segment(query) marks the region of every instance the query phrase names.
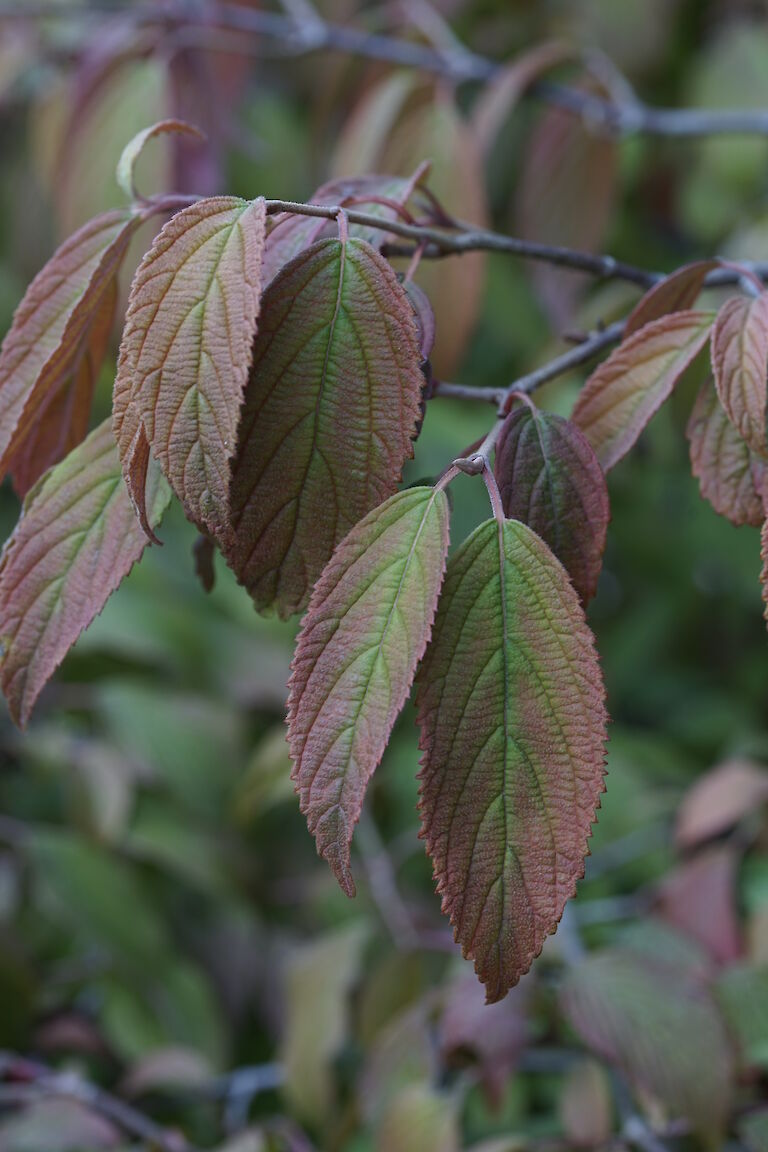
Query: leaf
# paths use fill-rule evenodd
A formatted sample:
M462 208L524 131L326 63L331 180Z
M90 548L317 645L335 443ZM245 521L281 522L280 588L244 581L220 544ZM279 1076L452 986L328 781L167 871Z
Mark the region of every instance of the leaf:
M738 432L754 451L761 455L766 456L766 434L765 419L766 397L766 375L768 371L768 293L764 292L756 297L737 296L730 299L719 310L713 327L711 351L713 369L717 391L726 413Z
M426 1084L415 1082L405 1087L393 1097L377 1131L375 1147L376 1152L460 1152L461 1146L457 1099Z
M736 1040L745 1067L768 1070L768 966L758 966L744 963L729 967L719 978L716 988L717 999L721 1005L728 1025Z
M382 175L368 175L334 180L321 186L312 196L310 203L328 206L343 205L350 200L363 201L358 206L360 210L384 220L397 219L397 211L393 208L375 201L366 202L366 197L386 198L403 207L413 194L424 172L420 167L410 178ZM285 264L304 251L319 239L336 234L337 227L334 221L295 213L285 212L270 218L271 225L265 245L263 267L263 283L268 284ZM349 223L349 234L366 241L379 250L388 239L387 230Z
M181 134L202 140L206 137L198 128L191 124L179 119L167 119L157 122L137 133L124 148L117 165L116 176L118 185L131 200L139 197L135 184L135 166L148 141L160 135L169 134Z
M0 637L3 646L0 680L13 720L24 727L40 691L82 631L91 623L142 553L146 543L123 483L115 446L108 421L101 424L79 447L47 474L28 496L22 517L4 549L0 563ZM166 484L155 472L150 486L149 517L152 525L157 525L169 499Z
M261 290L261 264L266 220L264 199L247 202L229 196L205 199L178 213L165 226L142 261L132 287L122 344L114 402L114 430L127 483L142 521L144 504L142 484L150 449L182 503L189 518L218 537L228 529L230 461L234 448L239 413L250 364Z
M338 929L296 949L288 958L285 968L285 1022L282 1032L281 1061L285 1069L285 1092L292 1109L302 1118L319 1124L332 1114L335 1093L332 1063L347 1039L349 1028L349 997L358 976L367 931L358 923Z
M760 489L764 481L765 463L755 455L727 417L710 377L702 386L695 403L686 431L690 444L690 452L693 475L698 479L702 496L709 501L715 511L737 525L749 524L755 526L762 524L764 516Z
M574 47L561 41L551 39L524 51L511 61L503 65L485 86L472 111L472 125L483 156L487 157L504 123L528 88L545 72L560 64L573 59L577 54Z
M485 985L489 1003L501 999L526 971L556 924L583 871L587 843L603 783L606 718L602 680L592 638L576 594L563 568L533 531L516 521L487 521L476 530L451 558L430 644L417 678L417 704L423 754L420 781L421 830L433 863L444 912L450 915L456 937Z
M595 593L602 563L610 512L608 494L602 469L589 442L575 425L559 416L542 412L529 403L523 403L507 415L496 450L495 471L505 515L523 521L546 542L567 570L584 605Z
M46 471L61 460L83 440L88 432L93 396L110 337L117 299L117 279L113 278L92 316L71 371L42 403L28 432L8 456L8 468L17 494L22 498Z
M703 260L682 267L665 277L646 292L628 317L624 331L624 339L650 322L666 315L691 309L696 302L709 272L718 267L718 260Z
M449 508L445 492L417 486L393 496L358 523L338 546L314 590L295 650L290 684L288 736L293 764L292 776L320 854L327 860L345 892L352 897L356 890L350 869L350 845L355 824L360 818L366 787L385 750L394 723L407 698L418 663L428 642L443 576L448 545Z
M759 764L743 759L730 759L719 764L697 780L686 794L678 811L675 839L678 846L685 849L695 847L730 830L751 813L768 802L768 771Z
M560 1117L564 1133L569 1143L578 1148L596 1148L610 1142L613 1125L613 1101L610 1081L604 1068L595 1061L587 1058L576 1061L568 1070L564 1078L559 1105Z
M706 312L687 311L666 316L651 322L620 345L592 374L577 398L572 417L593 447L604 470L608 471L630 450L651 418L670 394L677 381L706 343L714 316Z
M663 1103L673 1117L686 1117L700 1133L710 1139L723 1129L732 1095L734 1070L729 1041L716 1006L705 987L687 972L651 958L616 949L591 955L568 973L561 993L563 1011L589 1049L618 1067L634 1085Z
M712 846L680 864L664 878L660 886L658 900L658 912L665 921L697 941L718 964L723 965L731 963L744 953L737 908L737 878L739 861L736 851L731 844Z
M766 508L766 518L761 529L761 548L760 555L762 564L760 578L762 589L762 597L764 605L764 618L768 624L768 508Z
M517 182L516 229L525 239L588 251L598 251L603 245L615 202L618 182L618 152L616 140L580 124L568 110L552 106L543 112L536 123L520 163L520 176ZM564 273L563 269L536 264L531 269L531 276L550 320L560 328L572 321L576 304L590 282L583 274ZM595 85L586 83L583 88L594 93Z
M412 439L418 418L422 378L415 320L408 300L388 263L363 240L322 239L286 266L269 286L263 297L259 332L253 347L253 364L243 407L231 488L232 529L224 555L261 610L274 606L282 617L305 607L312 587L337 544L367 512L394 493L405 461L412 455Z
M21 494L52 463L58 462L59 433L66 445L87 422L91 383L103 357L114 303L115 279L138 220L128 212L111 212L91 221L65 242L33 280L15 314L14 319L0 351L0 476L12 468L17 468L16 485ZM72 396L71 425L56 427L56 417L65 412ZM36 443L43 449L40 458L31 458L31 447Z

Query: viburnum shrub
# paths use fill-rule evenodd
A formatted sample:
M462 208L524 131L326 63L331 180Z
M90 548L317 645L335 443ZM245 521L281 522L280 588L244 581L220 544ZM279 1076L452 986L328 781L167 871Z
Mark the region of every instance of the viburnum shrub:
M765 521L768 294L749 270L705 260L656 279L626 321L594 334L547 368L489 396L499 412L487 436L430 482L400 490L403 466L414 454L426 404L434 394L462 394L462 387L433 381L429 358L436 327L429 300L411 279L423 255L491 246L492 235L459 227L430 192L428 164L406 178L371 175L324 185L309 204L226 197L139 196L132 170L146 140L160 132L194 132L184 123L164 120L130 142L117 173L129 204L89 222L59 249L29 287L0 353L0 465L24 500L23 514L4 551L0 571L1 682L12 716L22 727L54 669L156 536L172 494L201 534L198 563L207 580L216 548L262 612L305 614L293 661L287 719L294 781L311 833L346 893L355 894L349 848L368 784L414 682L422 753L419 794L422 830L445 911L493 1002L525 974L576 888L603 786L607 718L600 665L583 610L596 589L609 519L605 473L625 455L691 363L710 344L713 373L695 403L688 430L693 468L705 497L736 525ZM168 216L133 280L119 355L112 417L87 434L93 388L113 320L121 265L141 224ZM530 395L541 382L621 341L588 380L569 420L540 410ZM449 485L460 472L480 477L488 492L491 514L449 555ZM695 308L700 292L712 282L738 286L717 314ZM410 243L411 264L400 276L386 257Z

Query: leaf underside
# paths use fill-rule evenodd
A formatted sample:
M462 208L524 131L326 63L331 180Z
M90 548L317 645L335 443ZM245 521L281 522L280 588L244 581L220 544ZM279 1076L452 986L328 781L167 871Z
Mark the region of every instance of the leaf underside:
M669 314L692 309L703 287L708 273L718 266L718 260L706 260L689 264L678 269L655 285L644 294L627 319L624 332L624 339L650 322Z
M293 778L320 854L327 859L344 891L353 896L355 889L349 866L351 837L361 811L367 783L381 759L396 718L404 704L429 637L444 571L448 542L448 502L444 492L418 486L397 494L364 518L339 545L314 590L293 659L288 714Z
M591 446L577 427L561 417L522 405L511 412L505 422L496 451L495 472L506 517L523 521L545 541L567 570L583 603L587 603L595 593L601 567L610 513L608 494L603 472Z
M266 220L264 199L249 202L230 197L215 197L198 202L171 218L143 259L132 286L114 394L113 426L127 483L141 519L145 523L143 482L150 449L192 521L221 538L227 532L230 459L234 450L238 418L250 363L261 289L261 264Z
M672 314L651 322L630 336L594 372L581 391L574 407L572 419L590 442L604 470L610 470L632 447L651 418L671 393L677 381L706 343L713 318L708 312L687 311Z
M587 843L603 786L606 721L603 684L593 640L569 577L545 545L526 525L510 521L482 523L450 560L430 643L417 678L417 707L423 753L420 782L422 829L444 907L466 957L473 958L489 1002L500 1000L527 970L557 923L583 872Z
M0 353L0 476L11 470L17 491L22 496L49 466L59 461L86 433L93 383L105 353L116 293L116 276L139 220L126 211L115 211L95 218L67 240L33 280L16 312Z
M5 546L0 563L0 638L3 650L0 680L13 720L24 726L40 691L80 634L102 610L106 601L140 557L148 540L138 523L124 482L109 421L103 422L84 442L43 478L27 497L22 518ZM157 525L166 506L170 492L156 468L150 478L148 494L150 524Z
M275 607L282 617L302 609L335 546L365 514L395 492L405 461L411 457L423 381L416 325L410 303L388 263L363 240L322 239L286 266L271 283L263 296L259 332L254 343L252 369L245 395L231 486L232 535L223 552L261 611Z
M733 524L759 526L764 519L763 504L760 493L764 478L765 462L755 454L733 426L720 402L711 377L703 385L697 397L687 428L693 474L698 479L702 496L710 502L715 511L729 519Z
M766 451L765 409L766 405L766 375L768 371L768 293L763 292L756 298L738 296L726 301L718 313L713 327L711 353L716 387L725 411L737 430L753 450L764 455Z

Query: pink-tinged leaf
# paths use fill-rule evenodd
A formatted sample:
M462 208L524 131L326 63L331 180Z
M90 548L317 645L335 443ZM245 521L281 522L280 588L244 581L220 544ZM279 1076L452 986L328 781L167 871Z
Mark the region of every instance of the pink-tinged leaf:
M616 195L618 176L618 152L616 139L591 131L577 122L568 110L551 106L544 111L535 125L521 164L521 174L517 184L517 229L525 239L597 252L603 246ZM535 263L531 268L531 275L542 303L554 325L561 328L571 322L577 304L590 282L586 276Z
M743 819L768 801L768 770L750 760L734 759L721 763L699 778L686 794L679 809L675 837L678 846L685 849L695 847L732 829Z
M443 576L448 545L448 502L444 492L421 486L394 495L357 524L336 549L313 592L294 655L290 685L288 735L293 766L292 775L319 854L327 860L344 891L351 896L356 892L350 869L350 846L369 780L381 759L396 719L410 691L415 671L429 638Z
M60 429L64 445L82 426L83 407L89 408L90 386L83 386L87 376L92 378L104 356L108 325L106 318L114 306L115 278L138 220L127 212L113 212L94 219L64 243L33 280L15 314L13 322L0 351L0 476L17 464L29 434L42 438L41 424L50 425L45 405L67 405L66 395L73 393L73 427ZM40 462L20 466L16 484L23 493L34 471L39 476L49 464L57 462L53 442L46 437L47 447Z
M702 496L710 502L715 511L737 525L760 526L764 517L760 488L764 482L765 462L755 455L727 417L710 377L702 386L698 395L687 427L693 475L698 479Z
M0 640L3 644L0 683L14 721L24 727L41 690L78 637L100 612L107 600L140 557L147 541L136 519L123 479L109 421L105 421L75 450L43 478L27 497L22 517L4 549L0 563ZM153 526L158 523L168 502L168 487L156 469L150 487L149 519Z
M478 1062L482 1082L492 1106L500 1107L507 1081L514 1071L531 1037L529 983L523 980L502 1002L495 1005L486 1005L481 986L470 973L464 973L447 990L440 1026L440 1044L444 1062L461 1067L469 1054Z
M379 199L389 200L395 205L404 206L412 196L424 171L419 169L410 178L382 175L368 175L334 180L321 186L312 196L310 203L323 206L342 206L353 200L358 210L386 221L398 219L397 207L380 203ZM334 221L295 213L284 212L270 218L270 227L265 246L263 266L263 283L267 285L282 267L321 238L336 235L337 227ZM386 230L363 225L349 224L350 235L367 241L379 250L389 238Z
M692 263L678 269L666 277L646 292L628 317L624 332L624 339L652 321L673 313L692 309L696 302L709 272L718 267L718 260L707 260Z
M544 73L561 64L573 59L578 54L574 47L563 42L553 40L539 44L524 52L502 67L485 87L478 99L472 113L472 125L484 157L488 155L504 123L510 115L527 89Z
M266 220L264 199L248 202L226 196L202 200L177 214L164 227L140 265L131 290L114 396L114 430L128 487L143 522L143 484L149 450L160 465L191 520L220 537L228 528L230 462L235 446L239 414L250 365L261 290L261 266Z
M411 455L423 381L415 320L410 303L389 264L363 240L324 239L293 260L273 280L264 294L259 330L253 349L253 364L242 413L231 491L232 532L223 552L260 610L275 606L282 617L304 608L313 586L338 543L365 514L395 492L404 463Z
M711 354L716 387L725 411L738 432L754 451L763 456L767 454L765 418L766 398L766 376L768 372L768 293L764 292L756 297L737 296L726 301L717 314L712 334Z
M709 1140L722 1130L733 1094L734 1064L728 1035L711 995L700 979L689 970L646 955L615 948L590 956L567 974L561 995L564 1012L586 1045L599 1056L617 1066L636 1088L661 1102L673 1118L684 1117Z
M567 570L584 605L595 595L604 552L610 509L604 474L590 444L575 425L556 415L540 411L531 405L523 404L511 412L505 421L496 451L495 472L506 516L523 521L546 542Z
M481 524L450 559L430 644L417 677L417 704L423 754L420 780L422 829L444 907L467 959L472 957L490 1003L500 999L523 975L556 925L583 872L587 844L603 784L606 719L602 678L595 649L578 597L562 565L528 526L511 520Z
M687 311L666 316L651 322L620 345L593 373L578 396L572 418L591 444L604 470L609 470L631 449L654 414L671 393L677 381L707 342L713 319L713 314L695 311Z
M154 124L137 133L124 148L117 165L116 177L118 185L129 198L135 199L139 196L135 184L135 167L147 143L158 136L172 134L185 135L202 141L206 136L195 126L179 119L165 119Z
M718 964L723 965L733 962L743 954L743 944L736 903L737 895L737 873L739 857L734 845L727 845L709 847L681 864L662 881L658 894L657 912L667 923L696 940Z
M93 396L100 368L104 360L113 323L117 296L117 280L113 278L94 313L69 376L65 377L41 406L27 433L9 455L8 470L18 495L22 498L46 471L61 460L84 439L88 431Z

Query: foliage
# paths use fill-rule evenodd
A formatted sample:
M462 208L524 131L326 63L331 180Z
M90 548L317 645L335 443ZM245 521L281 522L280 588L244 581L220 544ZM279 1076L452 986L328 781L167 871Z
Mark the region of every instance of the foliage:
M0 96L16 172L5 213L23 235L52 230L20 257L7 221L2 227L6 298L21 298L0 350L0 468L24 503L17 524L11 492L1 505L9 533L0 564L0 680L10 719L28 732L1 727L5 761L0 824L1 1046L24 1054L0 1056L0 1151L131 1147L501 1152L505 1147L760 1146L768 1027L764 638L758 637L760 582L768 610L766 383L768 302L763 193L755 140L684 140L691 164L651 142L675 117L636 100L620 67L659 104L672 89L714 90L749 21L722 14L722 64L703 25L681 38L686 6L657 5L672 47L663 57L635 0L617 18L590 2L555 17L523 2L519 25L497 4L424 5L397 37L351 39L365 67L325 53L249 76L248 55L270 38L301 53L334 45L333 14L222 5L199 45L195 12L23 15L0 26ZM454 937L435 909L428 863L414 852L416 807L435 884ZM303 819L344 894L316 867ZM612 720L606 797L606 683ZM768 58L768 43L755 25L752 51Z

